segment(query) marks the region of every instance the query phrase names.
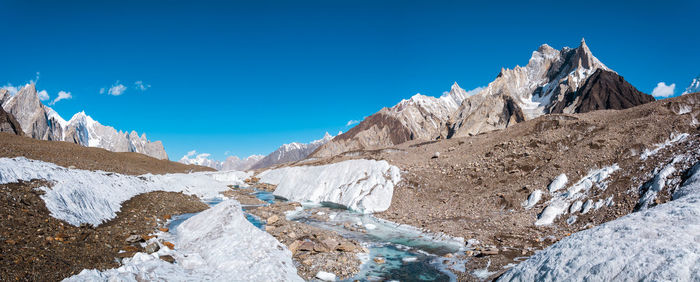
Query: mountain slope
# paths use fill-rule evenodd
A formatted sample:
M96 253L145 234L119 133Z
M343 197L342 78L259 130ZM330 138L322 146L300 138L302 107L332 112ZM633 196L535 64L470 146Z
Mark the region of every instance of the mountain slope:
M133 152L140 153L160 159L168 159L167 155L160 141L150 142L144 134L139 137L135 130L130 133L118 131L112 127L102 125L83 112L75 114L68 122L51 108L42 104L38 97L36 89L34 84L28 84L15 95L10 97L6 91L0 95L0 100L4 100L2 107L15 117L26 135L39 140L64 141L75 143L83 146L103 148L115 152Z
M574 112L581 113L597 110L606 109L614 109L619 110L654 101L653 96L640 92L616 73L602 69L598 69L586 82L581 88L574 92L570 92L563 101L559 101L550 111L552 113L562 113L563 109L568 107L573 108Z
M503 129L517 123L551 113L575 113L603 109L623 109L653 101L652 97L640 92L597 59L592 53L583 39L580 46L574 49L566 47L557 50L545 44L533 52L528 64L524 67L517 66L512 69L502 69L497 78L475 94L469 96L455 84L448 95L438 98L415 96L409 100L405 100L391 108L385 108L369 117L346 133L337 137L314 152L313 157L326 157L353 150L387 147L411 140L431 140L474 135L492 130Z
M403 100L391 108L384 108L377 113L370 116L344 134L340 134L330 142L319 148L313 155L319 157L331 156L343 152L367 148L388 146L416 139L433 139L444 135L443 130L450 116L470 94L454 82L449 92L438 98L417 94L407 100Z

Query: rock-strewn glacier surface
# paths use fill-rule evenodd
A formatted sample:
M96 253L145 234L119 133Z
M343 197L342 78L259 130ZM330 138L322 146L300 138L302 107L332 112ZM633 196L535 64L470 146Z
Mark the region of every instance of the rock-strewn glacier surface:
M673 195L672 201L649 209L633 213L584 231L579 232L565 238L516 266L499 278L499 281L607 281L615 280L622 281L697 281L700 277L700 245L698 241L700 230L700 164L696 164L689 172L689 177Z

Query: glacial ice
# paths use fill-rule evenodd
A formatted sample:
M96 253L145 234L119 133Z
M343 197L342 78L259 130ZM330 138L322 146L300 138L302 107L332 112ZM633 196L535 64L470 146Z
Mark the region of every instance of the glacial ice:
M654 149L650 150L646 149L645 150L640 156L640 160L645 160L649 157L657 153L665 148L674 144L675 143L685 140L689 135L688 133L684 133L678 134L673 133L668 140L663 143L657 144L656 144Z
M576 233L563 239L510 270L500 277L498 281L557 281L561 280L574 281L696 281L700 280L700 244L697 243L700 232L700 164L696 164L690 171L690 176L674 194L673 201L627 215L596 227Z
M255 227L244 218L240 205L235 200L227 200L188 219L178 226L175 241L176 250L170 250L165 247L153 254L138 253L132 258L125 259L123 265L118 268L103 271L95 270L84 270L77 275L68 278L63 281L233 281L303 281L296 273L297 271L293 264L290 251L269 234ZM172 255L176 259L176 263L172 264L159 259L159 255Z
M607 187L605 180L614 172L620 168L616 163L611 166L602 168L597 170L593 170L565 191L553 193L553 196L548 206L541 213L535 223L536 226L549 225L560 215L566 213L570 207L570 202L577 200L581 200L586 197L589 191L595 183L602 191ZM550 184L550 188L555 182L558 182L559 176ZM584 210L587 211L584 203ZM600 208L596 204L596 209Z
M41 196L52 216L76 226L85 223L95 226L115 217L123 202L139 194L155 191L161 191L182 192L189 195L195 195L203 199L214 199L223 197L218 193L229 189L226 184L241 184L248 174L237 172L224 172L220 173L204 172L181 174L153 175L149 174L138 176L125 175L117 173L64 168L55 164L18 157L19 158L0 158L0 184L15 182L21 180L44 179L53 183L52 187L40 187L46 193Z
M551 193L561 189L565 187L565 186L568 181L567 175L563 173L559 175L549 184L548 189L550 193Z
M344 206L352 210L367 213L382 212L390 207L394 187L400 180L400 169L385 161L361 160L349 160L331 164L318 166L308 166L286 167L264 171L258 175L261 182L277 185L274 195L293 201L316 203L331 203Z

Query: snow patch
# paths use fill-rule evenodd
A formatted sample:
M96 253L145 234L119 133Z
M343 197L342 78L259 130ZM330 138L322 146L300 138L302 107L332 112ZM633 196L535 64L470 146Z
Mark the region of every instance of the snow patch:
M688 137L689 135L688 133L684 133L680 134L672 133L669 140L668 140L663 143L656 144L654 149L650 150L646 149L645 150L640 156L640 160L645 160L649 157L657 153L665 148L674 144L675 143L682 141Z
M550 193L551 193L561 189L565 187L565 186L568 181L567 175L563 173L559 175L549 184L548 189Z
M481 280L484 280L493 275L497 273L497 271L490 271L489 272L488 267L490 267L491 262L490 259L487 263L487 265L482 269L478 269L473 271L472 274L476 277Z
M529 209L533 208L540 200L542 195L542 191L538 189L534 191L529 195L528 199L521 204L526 210Z
M309 166L287 167L264 171L257 176L261 182L277 185L274 195L293 201L316 203L331 203L341 205L353 210L365 213L382 212L390 207L394 187L400 180L400 169L384 161L362 160L351 160L320 166Z
M336 280L336 276L335 274L323 271L319 271L316 275L315 277L323 281L334 281Z

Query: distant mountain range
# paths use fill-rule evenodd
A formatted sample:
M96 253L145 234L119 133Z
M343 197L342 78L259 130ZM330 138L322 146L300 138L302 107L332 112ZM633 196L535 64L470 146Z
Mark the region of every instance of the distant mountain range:
M557 50L545 44L532 53L531 59L525 67L517 66L513 69L502 69L496 79L483 88L468 94L455 83L448 93L439 98L417 95L390 108L385 108L367 118L347 132L338 136L318 149L310 156L317 157L327 157L354 150L386 147L412 140L432 140L474 135L492 130L503 129L517 123L551 113L579 113L602 109L623 109L654 101L652 96L639 91L594 56L583 39L577 48L565 48Z
M51 108L41 103L36 88L34 84L27 84L13 96L6 89L0 89L0 103L4 111L12 115L21 128L23 135L42 140L63 141L75 143L84 146L101 148L116 152L136 152L160 159L168 158L162 143L158 141L152 142L147 139L145 133L140 136L134 131L130 133L118 131L112 127L103 125L94 120L83 112L77 113L68 122Z
M197 154L193 152L181 158L178 162L206 166L221 170L244 170L270 167L279 164L299 161L310 157L327 157L355 150L387 147L412 140L433 140L474 135L492 130L503 129L517 123L551 113L580 113L603 109L623 109L654 101L653 96L642 93L595 57L583 39L577 48L564 48L557 50L545 44L534 51L527 65L510 69L502 69L496 78L485 87L466 91L454 82L449 92L438 98L417 94L389 108L384 108L365 119L347 132L334 137L327 133L323 138L306 144L296 142L283 145L267 156L253 155L243 159L233 156L223 161L211 160L209 154ZM24 135L43 140L65 141L91 147L97 147L117 152L137 152L161 159L168 158L161 141L150 142L144 134L122 132L101 124L82 112L76 114L67 122L51 108L41 103L34 84L28 84L14 95L0 88L0 103L4 111L0 112L0 132L20 131ZM685 90L683 94L700 91L700 75Z
M331 140L334 137L327 132L324 137L318 140L313 141L309 143L299 143L295 142L282 145L276 150L266 156L258 155L254 155L250 156L245 159L241 159L235 156L228 157L225 161L220 161L209 159L210 154L205 153L201 154L197 154L193 151L182 157L178 162L186 164L192 164L210 167L219 170L246 170L270 167L279 164L294 162L305 159L314 151L319 147Z

